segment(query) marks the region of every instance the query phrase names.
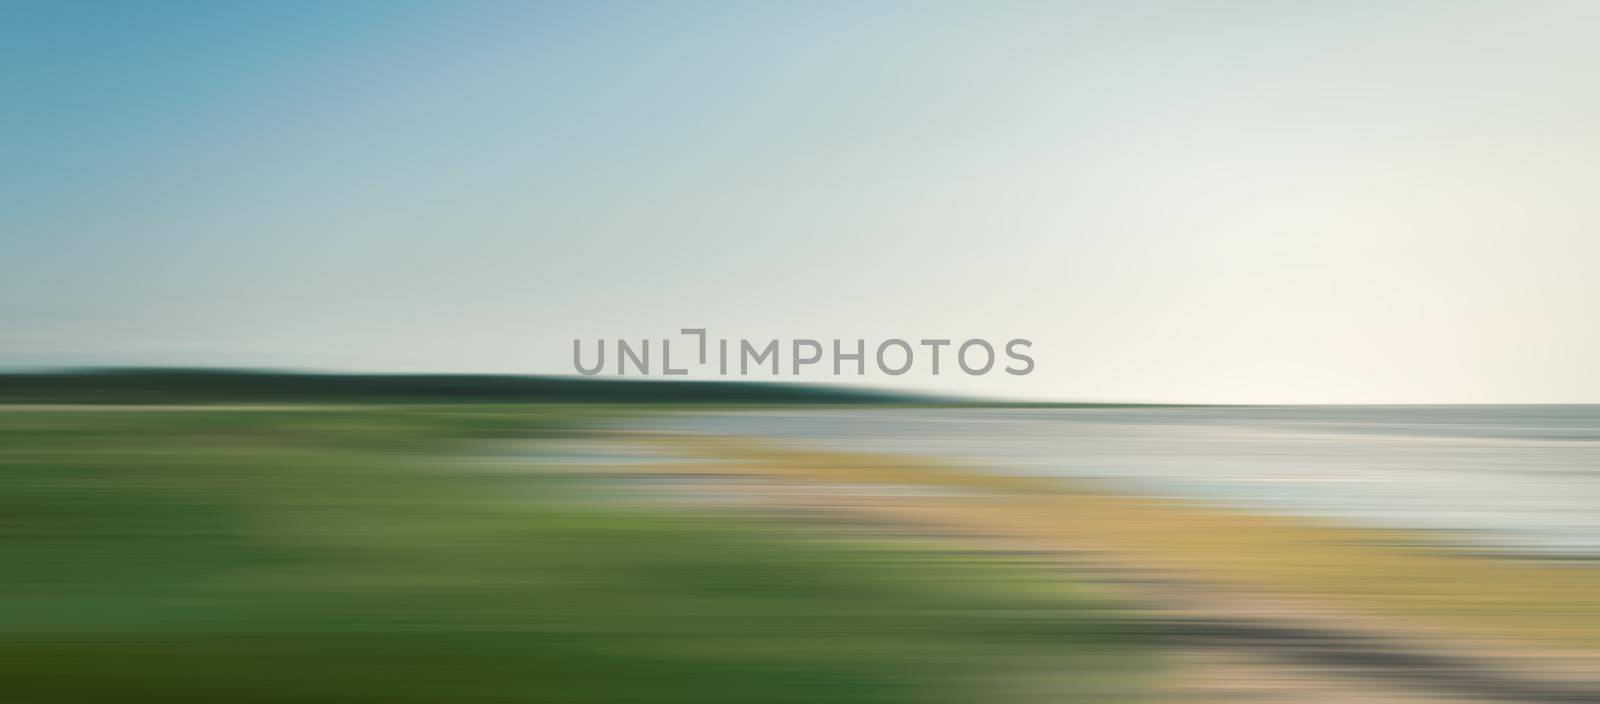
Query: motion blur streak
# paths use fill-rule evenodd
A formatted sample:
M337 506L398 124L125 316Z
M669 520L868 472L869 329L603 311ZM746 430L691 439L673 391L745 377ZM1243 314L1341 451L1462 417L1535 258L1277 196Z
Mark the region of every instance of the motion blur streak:
M342 408L308 405L264 410L167 407L144 409L0 407L0 681L7 702L714 702L1127 701L1155 666L1149 645L1096 599L1058 584L1038 570L996 559L805 531L693 510L613 505L611 490L580 476L514 471L481 460L484 447L505 438L550 438L572 431L584 414L554 408Z
M1597 410L1591 407L1435 409L929 407L872 397L832 406L488 403L455 397L450 403L379 404L359 399L267 405L0 404L0 625L0 676L10 701L509 702L1183 702L1600 701L1600 595L1592 517Z
M966 543L1056 566L1065 581L1092 586L1118 603L1167 654L1168 692L1179 700L1378 701L1600 701L1600 522L1591 511L1600 501L1600 406L1500 406L1496 407L1018 407L852 408L681 413L615 425L619 437L645 448L618 471L676 476L679 495L849 520L942 541Z

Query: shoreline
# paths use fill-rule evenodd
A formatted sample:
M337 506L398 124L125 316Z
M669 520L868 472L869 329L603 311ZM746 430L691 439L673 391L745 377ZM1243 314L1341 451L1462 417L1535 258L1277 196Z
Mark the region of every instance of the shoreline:
M1510 701L1600 701L1600 572L1525 558L1513 559L1439 547L1424 547L1406 531L1352 527L1313 520L1261 515L1104 491L1089 482L986 474L927 459L801 449L755 440L635 431L604 432L604 442L673 458L671 462L581 466L568 471L634 484L651 477L654 489L765 514L842 525L853 534L906 538L964 549L997 551L1063 570L1064 581L1091 587L1131 606L1130 618L1179 644L1179 660L1245 658L1254 667L1313 668L1328 682L1401 696L1430 695ZM1199 681L1217 673L1207 665L1183 679Z

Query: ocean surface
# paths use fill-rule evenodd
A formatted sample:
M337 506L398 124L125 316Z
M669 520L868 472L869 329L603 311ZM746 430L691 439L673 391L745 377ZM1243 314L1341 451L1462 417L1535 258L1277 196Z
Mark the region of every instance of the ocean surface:
M1428 531L1442 543L1588 559L1600 558L1600 405L1575 406L1192 407L1066 408L873 408L687 412L645 422L653 430L754 437L821 449L897 453L940 458L993 472L1092 479L1122 490L1272 513L1314 517L1364 525Z

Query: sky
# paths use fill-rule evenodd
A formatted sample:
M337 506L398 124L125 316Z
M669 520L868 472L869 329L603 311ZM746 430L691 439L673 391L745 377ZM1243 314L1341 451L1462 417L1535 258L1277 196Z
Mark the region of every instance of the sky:
M572 340L663 338L691 326L728 339L1032 339L1034 374L802 377L1012 398L1233 403L1415 403L1600 402L1600 10L1596 2L523 3L447 2L0 2L0 369L151 365L327 370L572 373Z

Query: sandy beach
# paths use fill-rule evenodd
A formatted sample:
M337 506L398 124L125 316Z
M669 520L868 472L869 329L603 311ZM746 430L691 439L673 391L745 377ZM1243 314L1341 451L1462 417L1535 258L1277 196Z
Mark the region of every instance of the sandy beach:
M1193 503L1112 493L1094 483L988 474L927 458L819 451L754 440L651 432L605 434L600 443L613 455L629 445L639 458L670 457L671 461L578 464L570 471L613 478L630 496L652 496L836 530L856 538L902 540L1006 556L1062 575L1063 588L1090 588L1128 606L1126 617L1172 642L1168 691L1180 701L1438 701L1573 702L1600 699L1600 573L1567 565L1441 548L1417 534L1218 509Z

